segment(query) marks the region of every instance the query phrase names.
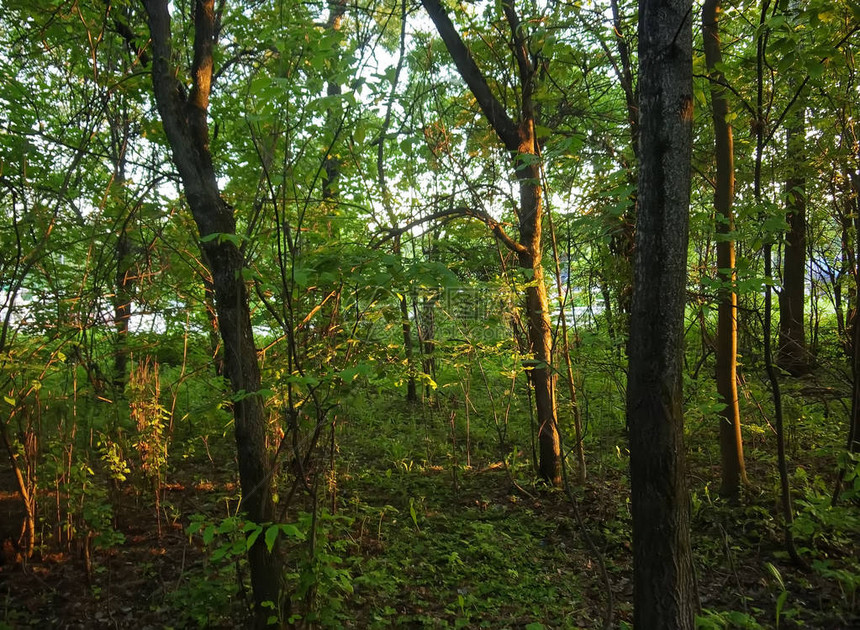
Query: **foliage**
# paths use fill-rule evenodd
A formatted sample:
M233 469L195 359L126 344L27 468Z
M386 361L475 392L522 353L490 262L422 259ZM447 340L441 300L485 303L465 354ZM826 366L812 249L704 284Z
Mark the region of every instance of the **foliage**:
M80 612L19 578L41 580L104 613L100 620L122 625L116 590L143 578L156 585L147 601L132 591L128 624L212 627L246 625L249 604L248 550L257 542L283 554L287 624L327 627L598 627L605 589L565 499L534 481L536 430L524 293L535 281L494 237L493 225L518 238L516 173L427 18L408 2L225 2L221 5L208 133L218 188L234 214L237 230L199 238L153 97L147 15L140 2L3 1L0 17L0 386L0 534L4 560L30 563L5 591L0 626L75 624ZM857 624L860 459L845 448L852 407L852 331L857 311L857 2L812 0L806 3L736 3L724 14L725 75L732 113L737 173L734 231L718 237L712 206L714 158L704 58L695 54L694 170L683 379L696 557L704 606L699 627L849 627ZM521 43L536 67L534 94L544 200L553 219L542 226L555 367L562 366L560 310L564 308L590 478L573 492L606 560L619 623L631 622L626 379L632 243L637 205L635 120L637 6L633 3L513 3L448 3L451 17L498 102L515 111L521 82L505 8L519 12ZM778 546L783 532L774 471L773 402L763 376L763 287L781 288L789 177L804 174L807 208L806 325L815 370L801 380L781 374L794 506L792 532L811 571L806 575L789 564ZM719 277L714 247L719 237L736 242L741 412L750 481L738 506L717 497L719 399L713 378ZM211 266L201 247L221 242L240 248L263 390L234 392L224 368L223 325L234 304L215 304ZM261 396L266 412L264 461L274 465L269 489L277 500L272 522L253 524L241 512L233 413L248 396ZM195 2L170 2L177 74L186 77L193 62ZM786 126L801 109L806 114L805 159L795 160L786 147ZM566 449L575 433L564 369L554 386ZM33 506L34 554L28 558L20 528L26 494ZM775 273L765 278L763 253L767 240L776 244ZM557 301L551 240L556 239L562 302ZM764 131L760 170L755 161L757 131ZM403 402L410 382L417 386L416 403ZM838 502L832 495L843 470Z

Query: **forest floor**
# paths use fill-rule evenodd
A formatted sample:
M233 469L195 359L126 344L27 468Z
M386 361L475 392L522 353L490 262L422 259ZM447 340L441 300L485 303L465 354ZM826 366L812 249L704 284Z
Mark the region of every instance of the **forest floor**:
M562 492L536 484L521 453L510 453L507 462L486 457L467 466L462 440L457 450L444 442L444 430L424 430L419 421L408 427L382 423L372 429L345 426L340 435L334 508L317 524L317 550L312 564L290 564L297 586L311 565L316 585L295 600L295 609L314 610L320 626L356 628L600 628L611 593L614 628L632 624L632 575L626 463L622 447L615 456L594 463L589 482L574 492L580 515L600 557L587 544L572 501ZM0 567L0 628L240 628L247 610L246 569L239 561L215 560L198 535L187 535L190 514L202 514L215 523L235 509L238 491L231 461L197 456L175 462L163 491L160 512L129 488L112 495L116 542L100 550L91 537L60 548L43 547L24 564L7 552ZM857 531L819 536L808 560L818 560L817 570L792 567L783 550L774 492L750 489L741 506L729 506L712 497L700 480L719 478L709 459L692 456L693 495L693 543L703 615L699 627L860 628L860 608L856 601L857 576L844 568L839 559L859 557L860 539ZM17 534L12 496L4 481L0 498L0 533L5 539ZM749 471L751 478L764 479L774 475L770 465ZM48 492L40 499L45 510L58 495ZM814 471L816 459L805 465Z

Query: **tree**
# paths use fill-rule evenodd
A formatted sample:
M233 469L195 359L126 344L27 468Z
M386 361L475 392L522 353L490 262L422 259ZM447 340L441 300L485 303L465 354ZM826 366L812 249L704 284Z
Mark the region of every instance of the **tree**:
M693 105L692 76L692 2L688 0L641 0L639 22L640 163L638 217L628 357L627 418L629 430L634 567L634 627L652 629L694 629L697 598L690 542L690 514L683 435L682 381L684 316L686 289Z
M152 75L155 100L192 215L197 226L206 262L211 271L220 333L224 344L224 367L234 393L233 409L243 508L250 521L260 524L272 521L274 513L270 485L270 469L265 443L266 416L260 392L261 378L252 329L242 253L239 249L233 208L222 198L213 167L207 117L214 76L214 55L220 23L220 10L216 12L214 0L195 0L193 58L188 74L192 80L190 92L179 78L182 70L172 65L175 58L171 34L171 19L168 0L144 0L152 43ZM280 606L281 566L276 552L268 550L261 536L248 550L257 626L265 627L269 611L264 607L267 602Z
M503 0L502 8L511 36L511 44L519 78L518 110L513 118L494 93L439 0L421 0L461 75L474 96L485 117L511 159L518 185L520 198L517 213L519 228L519 241L507 237L499 223L492 225L496 234L509 249L517 254L520 266L527 276L526 305L529 343L533 358L530 372L535 394L537 413L541 476L555 485L561 485L561 453L555 392L556 377L552 367L552 329L542 263L543 188L541 183L540 148L536 130L537 110L535 91L538 86L539 57L530 51L526 30L511 0Z
M738 499L741 484L746 483L737 383L737 295L734 288L737 280L735 259L733 202L735 185L733 135L729 117L730 110L727 98L726 78L721 70L722 62L719 22L722 11L721 0L705 0L702 11L704 51L709 74L715 142L716 176L714 200L715 218L717 229L717 260L719 288L718 320L716 346L716 377L718 394L724 407L720 413L720 445L722 469L721 493L732 499Z
M779 343L776 361L780 367L796 377L809 372L810 364L806 340L805 325L807 224L806 219L806 205L805 148L806 142L805 99L801 96L789 115L786 125L786 154L789 172L785 185L786 217L789 226L785 239L782 272L782 289L779 294Z

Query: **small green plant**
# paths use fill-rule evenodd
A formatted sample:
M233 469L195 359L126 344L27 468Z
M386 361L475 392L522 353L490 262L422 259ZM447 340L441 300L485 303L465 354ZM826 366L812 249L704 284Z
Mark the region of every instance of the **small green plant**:
M301 513L297 524L300 530L308 532L308 544L303 551L304 559L299 562L298 570L287 577L295 581L295 590L293 596L294 609L302 609L304 621L323 627L341 627L340 616L345 596L353 593L353 579L341 555L346 550L346 542L342 534L345 529L352 524L353 520L347 517L331 514L321 509L317 514Z
M159 363L148 358L138 362L131 372L127 387L130 415L137 432L134 444L139 459L138 466L144 481L155 493L157 505L160 498L160 492L167 460L167 439L165 423L168 415L160 401Z
M100 458L107 468L111 479L118 483L125 482L131 470L127 461L124 456L121 445L106 435L102 435L100 440L97 444L100 452Z
M823 577L834 580L840 587L842 594L852 612L856 609L856 595L857 591L860 586L860 566L856 561L851 563L847 568L836 568L831 560L815 560L812 564L812 569Z
M698 630L725 630L738 628L749 630L764 630L765 627L758 623L755 618L748 613L739 611L718 611L707 609L703 609L701 615L697 616L696 625Z
M241 591L247 592L248 587L240 582L241 576L248 575L244 567L247 552L260 540L271 553L280 540L297 544L307 540L303 523L254 523L237 515L229 516L218 521L212 521L199 514L194 514L186 530L190 540L196 537L207 548L209 561L205 568L206 584L201 586L196 579L189 582L173 598L174 604L182 604L188 622L192 621L200 627L209 627L230 614L229 601ZM279 619L275 616L269 619L271 623L279 623Z
M784 612L786 617L793 616L794 610L788 611L784 611L785 604L789 594L781 574L779 570L771 563L767 562L765 566L769 573L773 576L780 588L780 591L777 597L775 607L775 627L777 630L780 626L780 621Z

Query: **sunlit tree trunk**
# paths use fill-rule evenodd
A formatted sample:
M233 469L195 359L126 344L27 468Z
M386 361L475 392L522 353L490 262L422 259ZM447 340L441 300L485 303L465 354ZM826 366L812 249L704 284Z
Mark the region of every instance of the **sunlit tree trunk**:
M526 290L526 310L530 348L533 358L529 366L535 394L540 459L539 468L541 476L554 485L561 485L561 452L555 392L556 377L552 367L552 328L542 264L543 189L541 184L540 149L535 132L535 104L533 99L537 76L525 39L525 32L511 0L503 0L502 7L511 35L510 43L519 76L519 109L514 120L494 94L439 0L422 0L423 5L434 23L460 74L472 93L490 125L511 157L518 185L520 199L518 213L519 241L501 236L502 230L498 224L493 225L494 233L514 252L529 284Z
M697 597L690 541L690 500L687 484L683 433L682 382L684 319L686 290L693 106L691 0L641 0L639 21L640 99L640 150L639 203L634 264L634 287L630 322L627 413L630 441L634 567L634 627L652 630L695 628Z
M737 296L735 289L736 278L733 205L735 181L732 127L728 122L729 108L724 76L720 68L722 64L719 24L721 13L721 0L706 0L703 6L703 29L705 57L710 77L710 88L715 139L716 183L714 202L717 239L716 243L718 275L720 282L716 347L716 383L720 401L726 406L720 413L720 444L722 471L721 493L734 500L739 497L741 484L746 484L746 478L737 385Z

